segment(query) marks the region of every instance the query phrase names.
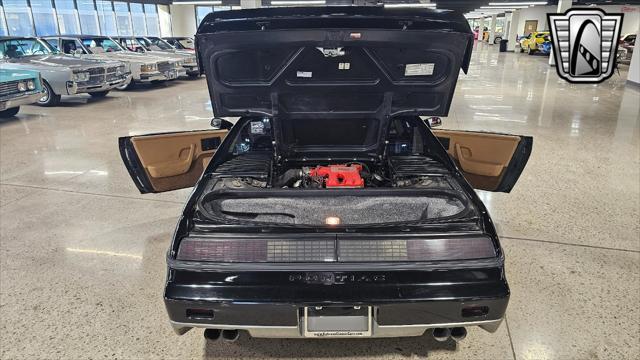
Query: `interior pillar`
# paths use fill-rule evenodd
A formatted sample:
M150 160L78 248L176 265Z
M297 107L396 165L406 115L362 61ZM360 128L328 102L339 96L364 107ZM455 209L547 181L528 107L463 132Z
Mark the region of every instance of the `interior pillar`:
M515 51L515 47L517 43L517 36L518 28L520 17L520 10L515 10L511 15L511 19L508 34L507 33L508 46L507 51Z
M491 18L491 23L489 31L489 38L488 40L489 44L494 44L495 34L496 27L497 23L497 16L495 13Z

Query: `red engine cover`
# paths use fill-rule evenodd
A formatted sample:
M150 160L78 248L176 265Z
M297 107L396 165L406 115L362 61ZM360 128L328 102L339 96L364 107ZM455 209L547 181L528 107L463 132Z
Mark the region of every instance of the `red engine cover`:
M359 174L362 170L362 166L357 164L346 165L345 163L340 165L318 166L310 170L310 176L320 176L325 178L325 184L327 188L335 187L348 188L364 188L364 181Z

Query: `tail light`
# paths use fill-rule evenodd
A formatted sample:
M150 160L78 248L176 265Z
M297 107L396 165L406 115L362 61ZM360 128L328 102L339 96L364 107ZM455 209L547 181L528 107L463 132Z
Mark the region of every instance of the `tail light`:
M336 239L253 239L210 237L188 237L181 240L177 256L177 260L217 262L335 262L343 263L350 262L415 262L493 258L496 254L490 237L473 237L424 239Z

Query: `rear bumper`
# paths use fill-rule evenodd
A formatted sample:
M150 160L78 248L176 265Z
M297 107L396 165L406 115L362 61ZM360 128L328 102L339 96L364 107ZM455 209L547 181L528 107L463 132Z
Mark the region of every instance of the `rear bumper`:
M509 299L509 289L501 267L496 268L426 271L352 272L329 276L336 273L309 273L271 272L219 273L170 270L170 276L165 291L165 303L171 323L176 333L181 334L194 327L204 328L245 330L255 337L303 338L304 306L373 306L372 337L421 336L428 328L468 326L479 326L489 331L495 331L503 319ZM349 280L336 283L337 278ZM479 313L468 309L482 309Z
M428 329L478 326L490 332L496 332L500 325L503 319L470 322L430 324L412 325L379 325L374 317L372 332L371 337L377 338L422 336ZM236 330L243 330L248 332L252 337L261 338L303 338L303 330L302 326L277 326L225 325L207 326L197 323L183 323L171 321L171 325L176 333L180 336L195 327L200 328L210 328ZM330 338L333 336L324 336L321 338Z

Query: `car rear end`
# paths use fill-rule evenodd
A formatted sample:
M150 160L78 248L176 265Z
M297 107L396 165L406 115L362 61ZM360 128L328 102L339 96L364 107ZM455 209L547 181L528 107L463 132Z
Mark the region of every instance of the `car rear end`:
M245 330L254 337L384 337L419 336L429 329L436 329L433 334L462 333L461 327L478 326L494 332L501 323L508 303L509 289L504 274L502 253L493 237L478 231L451 232L451 226L445 236L440 232L407 235L402 233L370 234L328 233L324 234L294 233L249 234L223 233L215 235L193 232L176 242L177 246L168 255L169 272L165 292L165 303L172 326L180 335L193 327L226 330Z

